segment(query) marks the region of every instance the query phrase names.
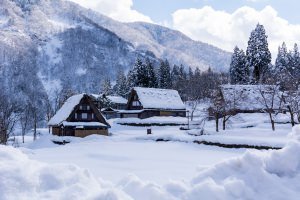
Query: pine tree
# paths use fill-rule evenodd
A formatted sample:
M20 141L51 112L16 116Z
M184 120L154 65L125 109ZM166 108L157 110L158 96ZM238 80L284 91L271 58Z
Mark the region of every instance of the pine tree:
M138 69L142 64L142 62L138 57L134 65L129 71L127 77L127 87L131 89L132 88L138 86L139 82L138 75L139 72L140 74L140 70Z
M276 75L276 76L280 76L279 79L284 78L285 75L286 77L287 70L289 66L290 58L288 57L292 57L288 54L288 51L285 43L283 43L281 47L278 48L278 54L275 62L274 71Z
M102 83L102 94L107 95L111 95L112 93L112 87L111 82L109 78L105 78L103 82Z
M171 76L171 85L173 89L176 89L178 80L179 80L179 66L175 65L174 65L172 69Z
M157 75L156 75L153 64L151 63L149 59L146 59L145 70L145 72L144 72L147 78L146 77L147 81L147 84L145 84L145 87L156 88L158 87Z
M161 61L160 67L159 70L159 86L160 88L164 88L168 89L171 88L172 84L171 79L170 66L168 60L164 60L166 61Z
M193 78L194 73L191 67L189 67L188 74L188 79L190 82Z
M241 50L237 47L235 47L234 52L231 59L230 68L230 83L233 84L248 84L249 82L249 69L247 65L246 64L246 57L243 50Z
M121 97L126 97L127 93L128 95L129 89L127 85L127 80L123 70L119 70L117 74L116 84L114 88L115 88L115 93L118 95L123 96Z
M289 70L291 74L294 79L297 79L299 85L300 73L300 55L299 51L298 46L297 44L294 44L294 47L292 52L290 52L290 57L289 66L288 70Z
M181 65L179 69L179 74L178 87L177 89L179 93L184 101L187 99L187 85L188 87L187 82L188 82L187 78L187 74L183 65Z
M268 68L271 62L271 54L268 48L267 36L263 25L258 24L255 29L251 33L248 43L248 45L246 53L247 62L246 63L247 67L252 70L252 82L256 84L260 82L263 82L263 77L265 72L268 71Z

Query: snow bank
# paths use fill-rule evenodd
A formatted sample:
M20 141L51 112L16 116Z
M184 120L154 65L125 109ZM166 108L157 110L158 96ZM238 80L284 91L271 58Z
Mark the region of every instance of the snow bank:
M275 200L284 199L294 200L299 199L300 193L300 159L299 155L300 151L300 143L295 141L289 143L284 149L276 151L260 152L256 151L248 152L241 157L230 159L220 163L212 167L200 171L198 175L188 182L180 181L171 181L167 184L162 186L154 183L143 181L134 175L130 175L121 180L118 184L114 185L95 178L87 171L73 165L60 164L52 165L31 160L19 150L10 147L0 146L0 199L82 199L125 200L129 199L142 200L150 200L154 199L167 200L230 199L271 199Z
M134 118L125 118L117 119L115 122L118 124L155 124L171 124L182 125L187 124L187 118L183 117L151 117L149 118L144 119Z
M300 141L300 125L297 125L293 127L292 131L288 136L293 139Z
M300 193L299 191L300 187L299 183L300 173L300 159L299 155L300 151L300 143L293 142L288 144L288 146L281 150L265 154L263 153L247 153L243 156L239 158L231 159L225 162L218 164L214 167L204 171L201 173L191 181L192 189L190 189L189 195L201 191L208 193L214 199L294 199L298 199ZM192 200L196 198L188 198Z
M100 181L95 179L87 170L80 169L79 167L72 165L59 164L53 165L46 164L36 161L31 160L19 150L11 147L0 146L0 199L4 200L9 199L83 199L101 199L105 200L110 199L115 200L132 199L121 191L116 189L104 188Z

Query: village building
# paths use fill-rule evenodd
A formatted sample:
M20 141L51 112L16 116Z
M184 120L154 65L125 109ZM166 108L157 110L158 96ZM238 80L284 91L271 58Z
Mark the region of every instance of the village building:
M111 108L115 110L123 110L127 108L127 99L124 98L120 96L114 95L96 94L91 94L91 97L93 97L94 104L100 109Z
M101 112L105 117L107 119L115 118L119 118L120 117L119 110L123 110L127 108L127 99L124 98L120 96L114 95L106 95L102 94L96 95L98 94L92 94L93 101L97 108L101 110Z
M144 88L140 87L134 87L131 91L129 96L127 105L127 109L119 112L121 118L138 118L142 119L151 117L156 116L165 116L182 117L186 117L186 108L178 92L179 91L168 89Z
M109 135L108 129L110 126L106 120L95 105L92 98L86 94L78 94L70 97L50 120L48 123L48 126L51 127L53 135L62 136L70 136L83 137L94 134L103 135Z
M275 112L286 112L282 107L281 92L277 86L269 85L231 85L227 84L225 85L221 85L215 93L214 96L212 105L209 109L209 115L214 118L217 111L220 117L225 114L230 114L232 115L240 113L263 113L268 111Z

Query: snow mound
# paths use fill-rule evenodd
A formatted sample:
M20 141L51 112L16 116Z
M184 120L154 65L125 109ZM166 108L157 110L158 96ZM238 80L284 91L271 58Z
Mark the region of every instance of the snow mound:
M53 165L46 164L36 161L31 160L19 150L11 147L0 146L0 200L13 199L82 199L83 196L86 199L116 200L131 199L124 193L115 189L103 188L100 182L93 177L87 170L80 169L79 167L72 165L59 164Z
M300 143L296 142L291 142L284 149L267 153L247 152L244 156L226 161L216 165L212 168L206 170L201 173L191 181L192 188L188 194L189 199L196 199L195 194L204 194L205 199L276 199L298 199L300 192L299 177L300 179L300 159L299 155L300 151Z
M293 127L292 132L288 135L289 137L298 141L300 141L300 125L297 125Z
M286 199L293 200L299 199L300 193L300 159L299 155L300 151L300 142L291 142L283 149L276 151L268 151L260 152L256 151L248 152L241 157L228 160L220 163L212 167L200 171L198 175L189 182L179 181L171 181L167 184L163 186L142 180L134 175L129 175L120 181L118 184L114 185L95 178L87 171L73 165L59 164L51 165L31 160L19 150L11 147L0 146L0 199L74 199L127 200L131 199L140 200L156 199L165 200L179 200L218 199L222 200L241 199L260 199L265 200L269 199L276 200Z

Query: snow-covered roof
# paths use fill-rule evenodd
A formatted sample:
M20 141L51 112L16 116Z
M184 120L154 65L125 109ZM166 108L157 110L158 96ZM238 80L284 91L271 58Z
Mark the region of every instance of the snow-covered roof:
M112 95L108 95L106 96L112 103L119 104L127 104L127 99L124 98L120 96ZM100 94L92 94L90 95L96 99L100 98L102 95Z
M127 99L124 98L120 96L114 96L108 95L107 97L112 103L121 104L127 104Z
M48 123L49 126L53 125L57 125L61 123L67 119L69 117L76 105L78 105L85 94L80 94L72 96L71 97L67 99L67 100L63 105L57 112L50 120Z
M186 109L186 108L178 92L179 91L168 89L147 88L138 87L134 87L135 92L136 91L140 101L144 109L156 109L177 110L181 110Z
M96 127L100 126L104 127L102 126L106 127L107 125L104 124L99 122L71 122L63 121L62 124L64 126L76 126L76 127L78 126L89 127L87 126L92 127Z
M232 109L249 110L249 111L253 110L257 110L266 109L266 107L264 99L262 95L262 92L266 100L267 104L271 109L271 99L275 91L274 100L274 105L273 109L279 109L280 107L280 93L279 89L275 86L271 85L230 85L226 84L228 85L221 85L221 89L222 93L225 103L227 103L231 108Z

